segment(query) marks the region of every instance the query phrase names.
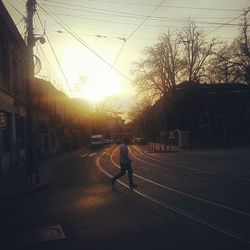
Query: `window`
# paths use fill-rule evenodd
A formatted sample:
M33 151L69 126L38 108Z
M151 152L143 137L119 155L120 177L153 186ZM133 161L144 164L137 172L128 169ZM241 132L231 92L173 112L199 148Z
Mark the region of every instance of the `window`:
M24 77L24 72L23 67L20 67L19 69L20 83L20 91L19 89L20 93L20 97L23 98L25 97L25 92Z
M13 62L13 89L15 96L18 96L19 94L19 70L18 63L16 59L14 59Z
M3 153L7 153L10 152L11 138L11 123L10 114L3 112L0 111L1 125L0 130L1 128L1 137L2 151Z
M18 63L16 59L14 59L13 62L13 91L16 97L17 96L19 95L19 78L18 76L19 72L18 67Z
M56 145L56 138L54 133L51 133L51 145L52 149L55 149Z
M3 77L3 88L7 90L10 90L10 80L9 63L9 54L8 50L4 45L2 52L3 56L2 57L2 67L3 73L2 71Z
M16 115L16 135L17 147L20 148L24 148L25 146L25 119L22 117L18 115Z
M3 55L2 55L3 53L3 48L2 37L0 33L0 88L3 87L3 59L2 61Z

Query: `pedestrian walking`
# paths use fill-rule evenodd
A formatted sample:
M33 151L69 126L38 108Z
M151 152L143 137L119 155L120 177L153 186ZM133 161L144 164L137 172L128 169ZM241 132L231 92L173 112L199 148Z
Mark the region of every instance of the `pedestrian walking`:
M110 179L114 190L115 181L119 178L125 175L126 171L128 172L129 186L129 187L133 189L134 188L137 186L133 181L133 172L132 167L131 165L132 161L129 157L128 150L128 143L129 141L127 137L125 137L124 136L122 145L120 147L120 163L121 171L117 175Z

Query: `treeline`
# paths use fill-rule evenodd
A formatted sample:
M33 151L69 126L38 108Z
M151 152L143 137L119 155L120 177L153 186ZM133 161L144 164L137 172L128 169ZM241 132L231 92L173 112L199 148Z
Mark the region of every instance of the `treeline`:
M140 96L149 97L153 100L159 99L159 97L165 95L169 89L175 88L177 84L184 81L202 83L228 83L237 82L250 84L250 54L249 27L247 15L250 9L244 13L242 22L240 26L240 33L236 39L229 44L216 38L208 40L205 31L197 26L194 21L189 21L184 28L180 31L173 32L169 31L162 35L159 39L153 46L147 47L144 51L142 59L135 63L135 68L133 72L134 76L134 81Z
M238 36L230 43L222 41L217 38L208 39L208 36L203 29L198 27L195 22L190 20L182 30L173 32L169 30L158 39L155 44L149 47L145 48L141 59L135 63L133 72L134 78L134 83L136 87L138 96L138 104L130 111L129 116L132 124L135 130L143 134L142 128L146 129L147 121L155 119L155 114L158 113L154 105L157 101L161 100L163 110L167 108L166 104L170 104L173 108L179 108L175 104L175 95L178 84L185 82L200 84L213 84L242 83L250 86L250 41L248 16L250 8L243 13ZM159 123L164 124L166 117L166 113L159 114L162 120L157 117Z

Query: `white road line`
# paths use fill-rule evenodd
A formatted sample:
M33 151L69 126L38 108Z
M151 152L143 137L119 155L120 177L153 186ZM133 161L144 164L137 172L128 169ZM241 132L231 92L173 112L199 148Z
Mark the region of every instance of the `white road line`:
M200 197L183 192L167 186L159 183L155 181L149 179L134 173L133 175L145 181L170 191L174 192L192 199L194 199L205 203L208 204L222 208L236 213L239 214L250 217L250 213L240 210L229 207L206 199L204 199ZM115 166L119 167L119 165L114 161L113 156L115 151L114 150L111 156L111 161Z
M141 191L139 191L135 189L132 190L141 196L150 200L164 207L182 215L191 219L192 220L202 224L216 230L239 240L247 243L250 244L250 240L239 234L227 229L208 221L178 208L159 199L153 197ZM98 157L96 161L96 163L100 170L105 174L110 177L112 177L112 175L101 166L100 161L100 157ZM119 180L116 181L120 183L120 184L128 188L129 188L129 186Z
M84 153L86 154L82 154L80 157L84 158L85 157L89 154Z
M223 174L216 172L206 170L202 170L194 168L186 167L184 165L180 164L178 164L168 161L165 160L165 161L159 159L153 158L149 156L141 151L141 152L145 157L158 162L165 163L165 164L168 163L178 168L186 169L202 173L213 175L235 179L242 180L250 182L250 178L246 178L238 176L231 175L225 174ZM138 153L138 150L136 146L133 146L137 151Z
M114 146L113 146L109 148L104 150L102 154L103 155L110 155L110 151L113 150Z

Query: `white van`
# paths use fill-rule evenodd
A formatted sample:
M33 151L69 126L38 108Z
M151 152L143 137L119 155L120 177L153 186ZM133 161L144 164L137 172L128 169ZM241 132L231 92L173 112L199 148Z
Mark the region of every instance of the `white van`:
M101 136L100 134L98 135L92 135L91 138L91 148L99 147L103 147L104 142L104 138L102 134Z

